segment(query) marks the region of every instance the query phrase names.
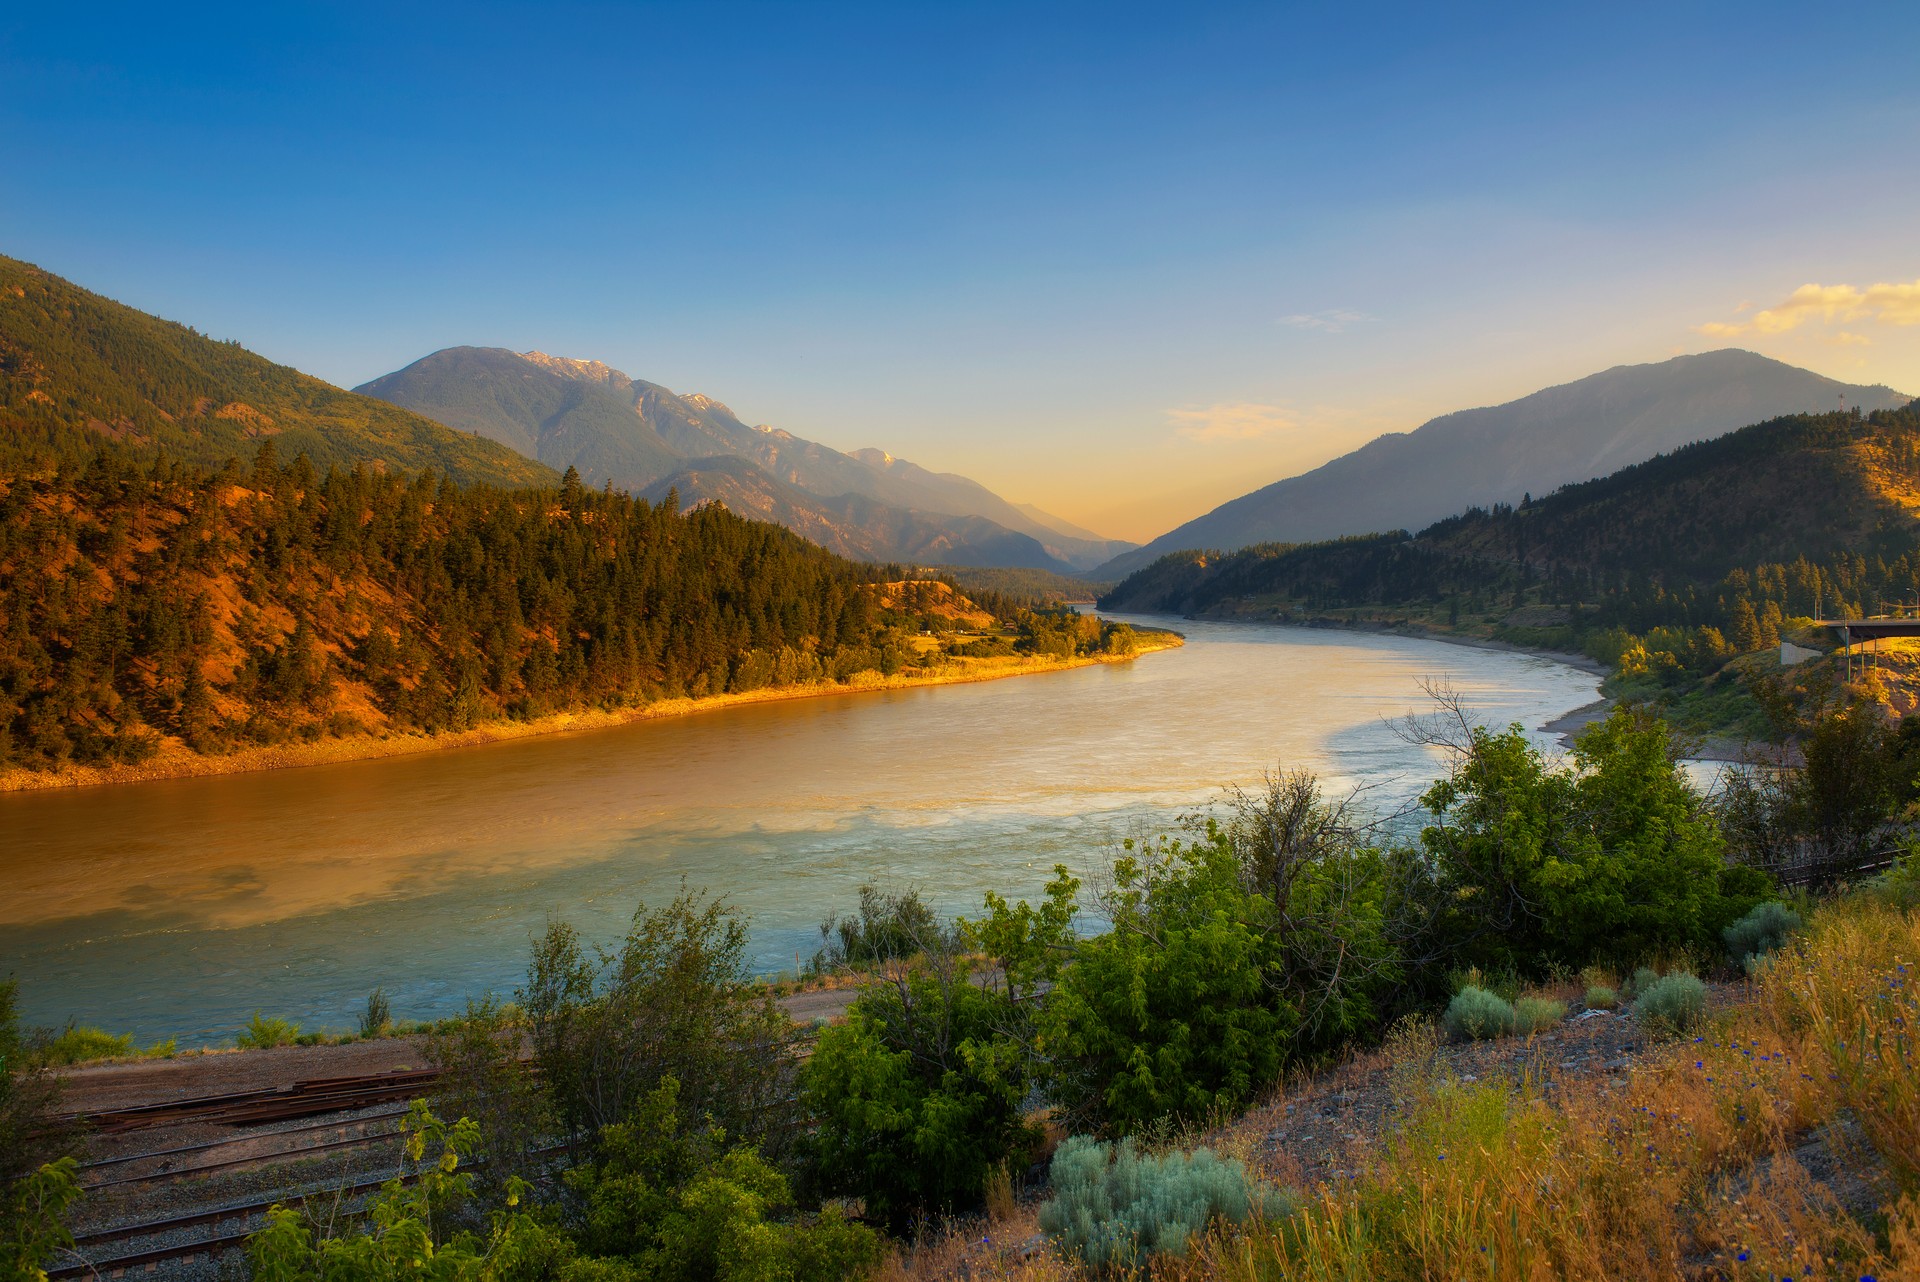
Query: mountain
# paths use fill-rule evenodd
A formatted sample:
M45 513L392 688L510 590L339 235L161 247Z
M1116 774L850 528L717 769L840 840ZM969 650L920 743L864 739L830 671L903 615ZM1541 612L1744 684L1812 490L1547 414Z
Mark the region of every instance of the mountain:
M1030 505L1011 503L971 479L951 473L936 473L871 447L853 452L851 456L881 477L881 487L871 492L876 498L922 511L982 517L1039 541L1051 556L1083 570L1138 546L1128 541L1104 539Z
M875 560L910 560L922 527L964 534L955 564L980 564L998 548L1021 559L991 564L1090 567L1134 546L1074 530L1057 519L1022 509L965 477L931 471L874 448L847 454L774 428L747 426L725 404L697 394L683 396L595 362L494 348L445 348L356 389L460 429L485 435L558 469L573 466L587 483L648 492L697 460L711 487L738 486L744 473L717 473L711 460L726 456L749 461L771 481L811 496L811 505L790 494L758 500L761 513L812 506L805 525L828 546L870 547ZM847 509L860 513L862 528L827 534L828 509L818 504L856 496L870 502ZM907 541L897 545L875 544L875 533L896 526ZM726 502L717 488L694 497ZM1029 542L1039 544L1043 558L1035 561ZM896 510L877 514L871 503ZM957 524L941 517L975 518Z
M554 472L491 440L477 438L379 400L351 393L222 341L104 298L27 263L0 256L0 466L17 469L90 454L103 438L134 447L160 449L183 461L216 466L233 456L249 460L268 439L285 460L305 453L320 468L366 463L414 473L428 468L459 481L514 486L556 483Z
M751 461L734 455L697 460L642 489L638 496L658 503L674 490L683 507L715 502L739 516L777 523L832 552L858 560L932 565L1046 569L1060 574L1071 570L1036 540L981 518L911 511L883 504L860 493L823 498L777 479Z
M1389 434L1303 475L1274 483L1230 502L1096 569L1094 577L1120 578L1171 551L1200 548L1230 550L1262 542L1305 542L1390 529L1417 529L1465 507L1519 502L1526 494L1542 494L1780 414L1833 410L1841 400L1866 412L1903 406L1910 398L1885 387L1849 385L1746 351L1724 350L1647 365L1621 366L1495 407L1456 412L1432 420L1412 432Z
M1920 590L1920 409L1784 417L1690 446L1516 507L1473 508L1410 537L1400 531L1308 544L1261 544L1227 554L1172 553L1121 582L1100 602L1105 608L1273 618L1343 617L1342 610L1406 620L1441 614L1456 628L1476 617L1512 626L1517 607L1542 608L1573 634L1615 629L1639 636L1663 629L1717 629L1744 651L1754 631L1796 616L1873 612Z

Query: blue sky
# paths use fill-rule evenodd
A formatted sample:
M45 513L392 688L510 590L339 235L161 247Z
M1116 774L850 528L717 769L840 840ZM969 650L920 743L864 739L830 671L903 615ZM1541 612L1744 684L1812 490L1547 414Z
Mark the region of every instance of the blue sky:
M9 7L0 22L0 251L349 386L457 342L591 357L843 449L875 444L1120 536L1146 538L1235 495L1447 410L1496 402L1616 364L1739 344L1844 378L1920 391L1920 91L1910 70L1920 6L1066 5L340 5Z

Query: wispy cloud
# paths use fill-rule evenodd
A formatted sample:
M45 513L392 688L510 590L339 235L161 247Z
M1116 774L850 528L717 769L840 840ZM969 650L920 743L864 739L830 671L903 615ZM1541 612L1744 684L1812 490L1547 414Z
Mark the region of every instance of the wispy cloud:
M1354 326L1375 321L1376 317L1362 312L1346 309L1336 309L1312 313L1297 313L1279 318L1279 323L1298 329L1330 333L1340 333Z
M1708 322L1696 327L1699 333L1722 338L1754 333L1769 335L1787 333L1813 321L1825 324L1880 324L1904 326L1920 324L1920 279L1910 283L1881 283L1868 286L1805 284L1778 305L1755 312L1750 319L1737 322ZM1861 345L1871 340L1843 330L1831 340L1844 345Z
M1292 430L1301 425L1288 411L1275 406L1250 403L1214 404L1205 408L1171 409L1167 416L1180 435L1190 440L1206 443L1255 440Z

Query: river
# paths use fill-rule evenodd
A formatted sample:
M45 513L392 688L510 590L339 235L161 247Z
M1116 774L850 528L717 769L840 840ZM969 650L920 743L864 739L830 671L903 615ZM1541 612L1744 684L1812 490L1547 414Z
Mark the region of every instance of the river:
M317 1028L350 1029L371 988L384 985L400 1018L444 1015L487 988L508 996L523 977L529 934L558 914L600 942L616 939L639 901L670 897L682 882L724 893L751 918L755 965L785 970L818 947L820 918L853 902L861 882L917 888L945 911L977 911L983 890L1034 894L1057 862L1091 868L1125 835L1172 830L1177 819L1279 764L1312 766L1337 785L1370 780L1377 806L1411 797L1438 771L1437 759L1395 735L1386 721L1423 707L1422 678L1449 681L1487 723L1535 726L1597 696L1594 676L1543 658L1392 636L1182 621L1188 645L1134 661L982 683L750 705L689 717L404 757L285 771L0 795L0 975L14 975L29 1024L79 1023L192 1045L224 1040L257 1009Z

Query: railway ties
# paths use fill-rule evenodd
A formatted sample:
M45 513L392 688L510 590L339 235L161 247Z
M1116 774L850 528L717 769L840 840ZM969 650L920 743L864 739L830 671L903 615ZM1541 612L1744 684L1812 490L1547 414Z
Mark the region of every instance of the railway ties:
M93 1112L67 1114L66 1120L86 1126L96 1134L111 1135L151 1127L196 1122L214 1124L244 1125L296 1119L415 1098L426 1093L440 1074L436 1069L421 1069L360 1076L300 1081L287 1086Z
M82 1166L88 1192L132 1200L128 1204L151 1215L160 1184L177 1180L235 1175L247 1169L304 1160L346 1157L364 1178L371 1158L354 1160L351 1153L399 1140L400 1130L383 1128L371 1134L351 1134L352 1129L393 1121L404 1109L367 1112L384 1104L407 1102L429 1093L440 1073L429 1069L301 1081L282 1087L72 1114L67 1119L105 1137L189 1125L229 1126L239 1132L228 1137L98 1158ZM389 1174L300 1191L280 1189L275 1196L193 1207L169 1216L104 1226L76 1235L76 1246L50 1278L148 1276L161 1267L208 1259L240 1247L264 1224L266 1211L276 1203L292 1204L313 1197L361 1199L393 1176ZM362 1115L275 1129L275 1124L344 1113ZM125 1245L137 1248L107 1257L102 1253Z
M345 1183L324 1184L299 1191L281 1191L274 1196L78 1235L73 1249L67 1252L73 1261L48 1270L49 1279L78 1278L115 1278L152 1271L164 1264L187 1264L204 1257L211 1261L243 1245L264 1225L266 1213L275 1205L295 1206L321 1199L356 1210L363 1210L370 1195L395 1180L412 1185L421 1175L393 1173ZM241 1226L181 1243L162 1245L97 1259L92 1250L108 1244L146 1238L161 1238L196 1228L219 1227L238 1221ZM535 1151L535 1156L551 1157L567 1151L567 1144L556 1143ZM468 1170L482 1163L476 1159L461 1164Z
M168 1166L155 1171L98 1180L82 1186L88 1192L162 1182L299 1160L330 1152L369 1147L401 1137L401 1130L391 1129L365 1135L353 1136L186 1166ZM210 1151L275 1138L290 1132L269 1132L260 1135L239 1137L184 1149L176 1152ZM337 1130L362 1120L375 1121L394 1116L390 1113L300 1130ZM162 1154L143 1154L117 1160L122 1163L158 1159Z
M181 1243L165 1245L106 1258L93 1258L91 1248L143 1238L159 1238L196 1228L217 1227L228 1222L260 1220L273 1205L294 1203L316 1196L356 1198L381 1187L393 1177L385 1176L351 1184L212 1208L142 1223L124 1225L76 1236L75 1247L68 1253L80 1257L76 1261L48 1270L48 1278L115 1277L130 1269L150 1270L164 1263L187 1263L203 1255L213 1258L244 1243L261 1225L254 1224Z
M130 1164L191 1155L261 1140L292 1137L319 1131L375 1122L404 1115L407 1110L399 1109L378 1113L364 1114L351 1119L313 1123L306 1125L174 1147L89 1160L80 1164L83 1172L96 1172ZM144 1177L121 1177L117 1176L85 1186L89 1188L104 1187L110 1184L132 1182ZM193 1167L178 1168L169 1166L162 1171L166 1174L186 1174L201 1168Z

